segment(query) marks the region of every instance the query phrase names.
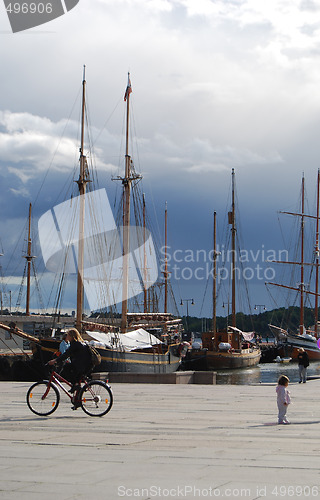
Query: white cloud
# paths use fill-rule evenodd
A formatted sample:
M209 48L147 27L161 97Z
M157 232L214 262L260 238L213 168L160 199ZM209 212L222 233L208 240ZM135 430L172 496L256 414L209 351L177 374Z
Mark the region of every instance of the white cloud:
M65 126L65 122L54 123L47 118L40 117L26 113L13 113L9 111L0 111L0 142L1 158L2 162L18 163L23 165L20 169L10 167L8 171L15 174L24 182L35 176L38 172L47 170L50 160L54 155L53 168L64 168L69 164L74 162L75 142L69 138L60 138L62 131ZM59 152L55 153L57 148L59 142Z
M222 171L226 171L230 172L231 168L244 167L253 165L257 167L265 165L274 165L284 162L278 152L268 152L263 156L247 149L235 148L228 146L217 148L213 147L209 142L197 139L190 144L185 152L184 163L181 159L179 164L183 163L184 169L190 173L212 173Z
M62 172L73 169L78 162L79 150L78 143L75 138L78 134L77 125L74 121L61 120L56 123L47 118L25 113L14 113L8 111L0 111L0 140L1 162L7 165L7 172L17 176L24 185L42 172L46 172L49 168L53 171ZM102 170L109 171L113 166L103 162L101 157L97 156L96 167ZM100 148L96 146L97 155L101 154ZM11 190L17 194L20 190Z
M11 193L13 193L16 197L30 199L30 192L25 187L15 188L11 187L13 188L10 188Z

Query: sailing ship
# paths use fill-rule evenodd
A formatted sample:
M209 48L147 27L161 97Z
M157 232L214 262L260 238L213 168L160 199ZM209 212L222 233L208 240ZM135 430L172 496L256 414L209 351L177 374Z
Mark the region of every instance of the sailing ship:
M70 252L77 254L77 303L75 324L86 340L94 344L101 356L101 364L97 369L102 371L158 373L170 373L177 370L181 361L178 343L164 342L141 327L131 332L128 320L129 272L138 256L132 249L130 225L131 190L133 182L141 178L134 172L133 164L129 151L130 96L132 91L129 73L124 99L126 103L126 135L125 158L125 176L117 178L123 183L123 226L121 230L121 249L112 254L112 265L108 262L97 262L97 255L92 259L88 254L91 247L99 247L99 255L103 254L104 258L112 252L105 233L109 232L118 234L118 229L110 226L110 217L106 228L104 224L105 212L111 213L109 205L101 206L101 199L106 200L100 192L87 193L87 186L90 181L87 159L84 153L84 134L86 99L85 68L82 86L81 136L80 149L80 173L77 181L79 192L77 209L78 221L77 226L78 232L77 237L72 237L62 250L57 243L53 249L42 246L43 256L47 267L54 266L58 260L70 265ZM90 306L97 303L97 297L104 296L105 302L111 304L110 294L115 304L120 297L122 307L120 332L116 328L83 320L84 293L90 296ZM11 322L11 324L0 323L0 328L13 335L17 335L32 343L36 353L45 361L52 358L59 348L60 338L39 338L27 334ZM140 322L147 326L146 320L152 319L152 325L158 325L161 315L167 336L172 341L174 335L169 335L175 320L166 310L163 315L155 314L150 319L150 313L138 315ZM100 202L100 212L94 215L101 227L97 242L93 240L93 231L91 226L86 230L86 224L93 201L98 198ZM43 242L47 241L49 233L56 231L56 221L49 210L39 222L39 235L41 243L40 227L42 229ZM66 204L71 202L66 202L55 207L55 217L65 219ZM143 239L142 247L146 256L146 229L144 228L139 232ZM146 283L141 278L132 295L146 287ZM110 284L116 282L119 290L119 281L122 281L122 298ZM103 278L97 276L98 270L103 270ZM57 241L63 240L63 229L61 233ZM164 281L167 285L167 274ZM117 238L118 248L120 239ZM145 269L149 263L145 262ZM118 265L116 269L115 261Z
M216 318L217 290L216 289L217 265L217 259L218 255L216 237L216 212L214 212L214 251L213 274L213 312L212 331L206 332L202 334L202 343L203 349L196 352L192 353L192 361L202 360L201 366L208 370L244 368L257 365L260 361L261 353L260 349L253 343L255 334L252 332L244 332L236 327L236 228L235 205L235 172L232 168L232 201L231 212L228 213L228 221L231 226L232 254L231 270L232 306L232 324L222 331L217 331Z
M320 170L318 170L317 183L317 201L316 216L309 215L305 213L305 179L302 175L301 192L301 212L299 213L281 211L281 213L300 217L300 262L280 261L271 261L276 263L287 264L300 267L300 282L298 286L293 286L276 283L266 283L268 284L284 288L298 292L300 305L300 315L299 328L297 332L293 332L281 327L269 323L269 327L275 338L278 348L281 348L285 355L293 359L297 359L298 353L298 349L302 347L307 351L308 355L311 360L320 360L320 350L318 345L319 331L318 321L319 273L319 259L320 255L319 246L319 222L320 190ZM314 247L315 262L309 263L305 261L305 218L315 219L316 223L315 248ZM315 319L314 326L308 329L304 326L304 315L305 299L309 293L315 297L314 317ZM315 291L308 290L305 281L305 266L315 266Z

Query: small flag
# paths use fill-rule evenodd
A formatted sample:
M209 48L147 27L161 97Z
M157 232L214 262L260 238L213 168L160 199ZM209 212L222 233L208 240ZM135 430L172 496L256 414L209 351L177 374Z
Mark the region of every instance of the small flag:
M132 91L130 76L129 72L128 74L128 82L124 97L124 101L126 101Z

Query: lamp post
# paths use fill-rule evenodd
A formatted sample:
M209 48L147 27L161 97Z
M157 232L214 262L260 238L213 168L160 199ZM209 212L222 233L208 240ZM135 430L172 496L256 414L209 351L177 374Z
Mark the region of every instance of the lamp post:
M264 304L257 304L254 306L254 310L257 310L259 307L259 314L261 313L261 309L262 307L265 312L266 308Z
M223 303L222 307L225 308L227 307L227 326L228 328L229 310L229 306L232 305L232 302L223 302Z
M187 308L186 325L188 331L188 322L189 312L188 305L190 301L192 306L193 304L194 306L194 299L181 299L180 305L183 306L185 301L187 304Z

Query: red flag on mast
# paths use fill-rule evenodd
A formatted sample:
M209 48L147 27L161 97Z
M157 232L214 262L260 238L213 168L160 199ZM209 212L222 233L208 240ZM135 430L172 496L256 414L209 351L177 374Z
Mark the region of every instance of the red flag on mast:
M124 97L124 101L126 101L132 91L130 76L129 72L128 74L128 82Z

